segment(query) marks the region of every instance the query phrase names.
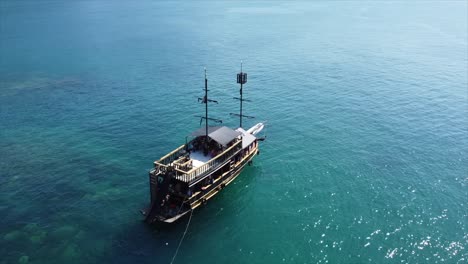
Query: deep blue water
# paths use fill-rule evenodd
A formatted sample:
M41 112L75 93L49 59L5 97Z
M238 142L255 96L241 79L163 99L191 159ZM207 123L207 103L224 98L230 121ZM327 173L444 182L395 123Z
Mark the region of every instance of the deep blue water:
M245 104L245 112L258 118L246 121L248 126L267 119L266 140L261 146L261 153L237 180L195 214L174 263L466 263L468 256L468 32L468 5L466 1L319 1L315 2L179 1L0 1L0 263L170 263L187 221L161 229L146 227L139 212L149 200L147 171L155 160L183 143L186 135L200 126L195 116L203 112L203 105L196 103L203 89L203 68L207 66L210 94L221 103L211 107L212 114L234 128L238 122L228 114L237 111L235 76L242 60L249 79L244 92L254 102Z

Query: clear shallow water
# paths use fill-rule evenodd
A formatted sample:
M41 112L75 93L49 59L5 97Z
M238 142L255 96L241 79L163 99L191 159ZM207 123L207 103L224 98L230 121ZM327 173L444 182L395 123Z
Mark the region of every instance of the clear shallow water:
M468 98L467 4L463 1L439 2L328 2L281 4L274 2L243 3L181 2L142 3L97 1L58 2L1 1L0 6L0 127L0 263L63 263L169 263L186 223L161 230L147 227L138 212L148 201L147 171L154 160L183 143L185 135L200 126L195 116L203 110L196 100L203 88L203 67L207 66L212 95L222 103L212 107L213 116L221 117L227 125L235 126L238 122L227 114L237 110L235 77L241 58L249 77L245 95L256 102L246 104L246 111L260 120L268 120L267 139L252 167L247 168L237 180L205 207L196 212L175 263L443 263L462 263L467 261L468 230L467 207L468 188Z

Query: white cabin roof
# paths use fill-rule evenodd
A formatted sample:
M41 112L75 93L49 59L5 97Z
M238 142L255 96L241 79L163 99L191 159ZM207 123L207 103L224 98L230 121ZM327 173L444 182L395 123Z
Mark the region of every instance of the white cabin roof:
M247 147L253 142L256 140L256 137L246 131L242 128L239 128L235 130L239 132L240 132L242 136L242 147L243 149Z

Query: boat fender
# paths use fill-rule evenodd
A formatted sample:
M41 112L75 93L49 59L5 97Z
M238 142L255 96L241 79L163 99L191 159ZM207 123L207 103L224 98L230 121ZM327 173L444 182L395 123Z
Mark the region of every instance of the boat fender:
M202 204L205 205L207 204L207 202L206 198L202 198Z

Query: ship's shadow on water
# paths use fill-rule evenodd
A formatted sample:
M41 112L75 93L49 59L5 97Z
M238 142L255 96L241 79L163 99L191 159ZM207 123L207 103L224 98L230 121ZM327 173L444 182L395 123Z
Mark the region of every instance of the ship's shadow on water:
M139 215L135 211L135 221L124 229L113 239L111 247L112 249L108 259L104 262L115 263L170 263L183 236L184 232L188 225L187 232L179 250L184 251L188 249L187 244L190 243L191 237L198 237L200 233L206 232L207 226L214 225L220 215L223 214L226 219L239 217L238 214L239 208L246 207L242 203L245 199L233 199L233 197L240 197L241 193L245 192L245 185L251 185L255 180L255 176L261 169L256 165L246 167L239 177L204 205L194 210L190 220L190 214L187 214L173 224L161 223L150 225L144 222L144 215Z
M176 250L188 220L187 218L173 225L161 225L151 226L145 223L141 217L141 220L128 227L119 234L112 243L112 252L117 252L120 254L110 254L109 263L155 263L153 262L158 259L157 263L169 263Z

